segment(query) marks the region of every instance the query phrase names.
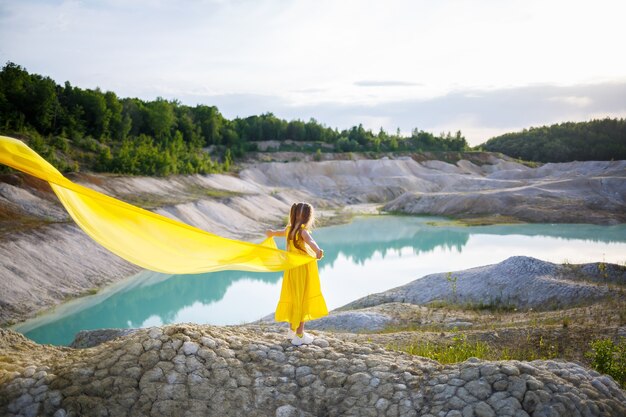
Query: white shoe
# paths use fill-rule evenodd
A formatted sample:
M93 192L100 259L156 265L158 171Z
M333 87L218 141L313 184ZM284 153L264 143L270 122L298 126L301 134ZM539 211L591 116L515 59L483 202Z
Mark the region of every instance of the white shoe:
M296 335L291 340L292 345L296 346L300 346L304 344L304 338Z
M295 331L294 331L290 328L289 327L287 334L287 338L291 339L295 337L296 335Z
M295 346L299 346L305 344L310 344L313 342L314 338L313 336L307 333L303 333L302 337L296 335L292 338L291 343Z

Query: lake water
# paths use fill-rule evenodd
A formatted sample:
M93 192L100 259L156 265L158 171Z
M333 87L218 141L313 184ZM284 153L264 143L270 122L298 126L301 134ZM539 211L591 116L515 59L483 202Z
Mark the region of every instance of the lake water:
M626 264L626 225L604 226L577 224L532 224L467 227L456 226L439 217L374 216L357 218L349 224L318 229L313 234L317 242L325 251L325 257L319 264L322 287L329 309L336 308L363 296L396 287L431 273L452 271L499 262L511 256L524 255L558 263L566 262L577 263L604 261ZM273 312L280 293L282 273L255 273L232 271L194 275L167 275L145 271L104 289L97 294L72 301L54 309L48 313L13 328L38 342L60 345L69 344L79 330L103 328L133 328L185 322L216 324L239 324L253 321ZM278 239L279 246L284 244L284 239Z

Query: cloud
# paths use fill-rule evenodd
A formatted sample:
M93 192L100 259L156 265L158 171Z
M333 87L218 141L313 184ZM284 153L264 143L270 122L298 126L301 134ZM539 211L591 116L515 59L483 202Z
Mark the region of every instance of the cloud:
M590 97L580 96L561 96L557 97L552 97L548 100L570 104L574 106L581 107L587 107L592 103L592 99Z
M364 80L360 81L356 81L354 84L355 86L364 87L392 87L413 86L419 86L422 84L416 83L403 81L387 80Z

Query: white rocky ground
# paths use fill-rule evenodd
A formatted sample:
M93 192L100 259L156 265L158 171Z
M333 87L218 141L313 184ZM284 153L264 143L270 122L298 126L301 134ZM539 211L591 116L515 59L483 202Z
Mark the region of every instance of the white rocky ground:
M487 216L539 221L613 223L626 221L626 161L549 164L535 169L489 155L480 166L464 159L454 165L439 161L417 162L410 158L367 160L349 160L257 163L248 166L237 175L215 175L160 178L107 176L82 174L71 176L74 180L120 198L223 236L245 239L260 238L265 227L283 224L292 201L312 201L327 219L365 210L370 212L374 204L391 211L467 216ZM46 307L132 274L137 268L100 248L73 225L52 194L40 183L14 175L5 175L0 185L0 324L21 320Z
M14 332L0 329L0 355L12 354L12 361L0 361L0 414L8 416L274 416L278 417L345 416L385 416L464 417L621 416L626 415L626 395L612 379L573 363L554 361L520 362L516 361L486 362L473 359L457 364L443 366L431 360L386 350L378 346L340 341L326 334L320 334L311 346L294 347L278 329L253 327L217 327L193 325L175 325L139 330L130 335L86 349L75 349L36 345Z
M278 163L260 164L241 173L243 179L268 185L310 190L315 195L350 204L358 202L384 203L384 210L416 214L429 214L463 216L501 215L532 222L621 223L626 221L626 161L580 162L549 164L533 169L517 163L492 157L489 163L481 166L462 160L455 165L439 161L417 162L409 158L390 160L373 160Z

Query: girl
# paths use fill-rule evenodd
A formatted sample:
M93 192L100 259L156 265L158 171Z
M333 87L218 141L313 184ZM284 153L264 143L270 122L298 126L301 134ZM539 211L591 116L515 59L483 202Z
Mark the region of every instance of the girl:
M314 337L304 332L304 322L327 315L328 311L321 291L318 271L317 262L310 263L285 271L279 302L275 314L275 320L279 322L288 322L290 326L290 335L292 344L297 346L312 343ZM314 209L309 203L294 203L290 209L289 223L284 230L269 230L265 233L268 237L277 236L286 236L286 250L315 257L320 260L324 253L315 242L310 233L314 220Z

